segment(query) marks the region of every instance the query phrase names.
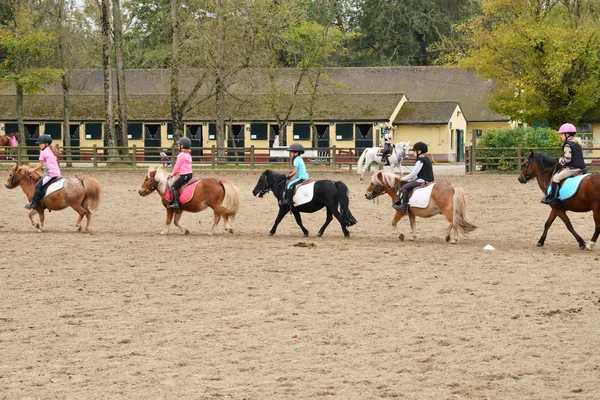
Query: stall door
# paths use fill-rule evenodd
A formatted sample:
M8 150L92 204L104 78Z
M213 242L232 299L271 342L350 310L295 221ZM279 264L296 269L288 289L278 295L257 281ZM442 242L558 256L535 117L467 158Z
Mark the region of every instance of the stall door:
M26 150L30 160L37 160L39 156L39 149L36 143L39 137L39 124L24 124L24 132L26 144L27 147L33 147L33 148Z
M355 148L366 148L373 147L373 124L356 124L355 129Z
M456 161L464 161L464 131L462 130L458 130L457 128L456 133Z
M78 124L70 124L69 128L70 142L70 146L73 148L77 147L78 148L80 145L80 125ZM73 161L74 160L79 160L80 158L79 149L74 149L71 152Z
M274 145L275 137L278 136L278 146L287 146L286 134L286 130L284 126L283 133L280 132L280 128L278 124L270 124L269 127L269 146L271 149Z
M160 130L161 126L158 124L145 124L144 135L144 156L147 161L157 161L161 158L159 154L161 145L161 134Z
M245 161L244 155L244 151L232 151L230 149L239 148L245 148L244 131L244 125L236 125L238 124L229 126L228 147L230 150L228 153L229 161L241 162Z
M191 140L192 144L192 148L201 148L202 144L203 134L202 136L203 129L202 125L187 125L186 136ZM203 151L199 149L193 149L191 155L194 156L203 156Z

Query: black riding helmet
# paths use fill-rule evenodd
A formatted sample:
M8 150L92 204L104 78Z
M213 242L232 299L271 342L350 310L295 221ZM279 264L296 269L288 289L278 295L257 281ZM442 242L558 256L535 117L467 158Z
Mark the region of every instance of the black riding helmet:
M186 137L182 137L178 140L178 144L180 144L183 148L188 149L190 149L192 144L190 139Z
M305 150L302 144L298 143L292 143L287 150L290 151L299 152L297 153L302 154L306 151Z
M44 143L51 144L52 142L52 138L51 136L47 134L44 134L40 136L36 142L36 144L40 144Z
M413 151L420 151L420 154L424 154L428 152L428 146L423 142L416 142L413 147Z

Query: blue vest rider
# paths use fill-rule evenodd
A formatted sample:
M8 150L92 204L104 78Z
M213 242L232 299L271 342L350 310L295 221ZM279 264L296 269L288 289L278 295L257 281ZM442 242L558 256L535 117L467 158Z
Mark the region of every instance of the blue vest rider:
M578 173L586 168L583 152L579 139L575 137L576 133L576 129L574 125L569 123L565 123L560 128L558 132L564 142L563 147L563 157L559 158L559 163L563 168L552 177L550 193L541 200L542 203L551 205L559 202L559 194L560 182L565 179Z
M292 199L293 189L296 185L308 179L308 175L305 164L301 156L305 151L304 147L298 143L294 143L287 149L290 153L290 157L292 158L293 170L287 175L288 181L284 197L281 202L281 205L287 205L291 207L293 203Z
M428 152L428 146L422 142L418 142L413 145L413 150L417 159L413 171L408 175L401 179L408 182L403 185L401 189L402 195L400 199L392 205L393 208L401 212L406 213L407 211L409 198L408 197L408 192L412 189L417 187L425 183L432 182L434 181L433 167L430 159L422 155Z

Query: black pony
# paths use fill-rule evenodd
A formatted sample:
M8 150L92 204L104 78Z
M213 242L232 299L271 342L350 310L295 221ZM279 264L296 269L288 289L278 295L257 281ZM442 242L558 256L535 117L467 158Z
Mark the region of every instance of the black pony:
M312 213L326 207L327 211L327 217L325 223L318 232L318 236L322 236L325 230L334 217L339 221L345 237L349 237L350 233L346 228L353 225L357 222L349 209L348 187L341 181L335 182L331 180L316 180L314 188L314 195L312 200L305 204L292 208L292 212L297 223L303 231L305 238L309 235L308 231L303 225L300 213ZM253 195L261 198L271 190L279 202L283 199L286 185L286 176L271 170L265 170L259 179L253 191ZM280 205L278 214L274 224L268 235L274 235L278 225L289 210L289 205ZM338 203L340 207L340 211L338 213Z

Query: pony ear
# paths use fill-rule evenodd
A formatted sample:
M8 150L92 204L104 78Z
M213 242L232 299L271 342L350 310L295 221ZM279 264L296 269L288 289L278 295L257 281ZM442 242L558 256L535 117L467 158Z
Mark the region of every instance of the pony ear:
M535 152L531 151L529 157L529 159L533 159L534 157L534 153Z

